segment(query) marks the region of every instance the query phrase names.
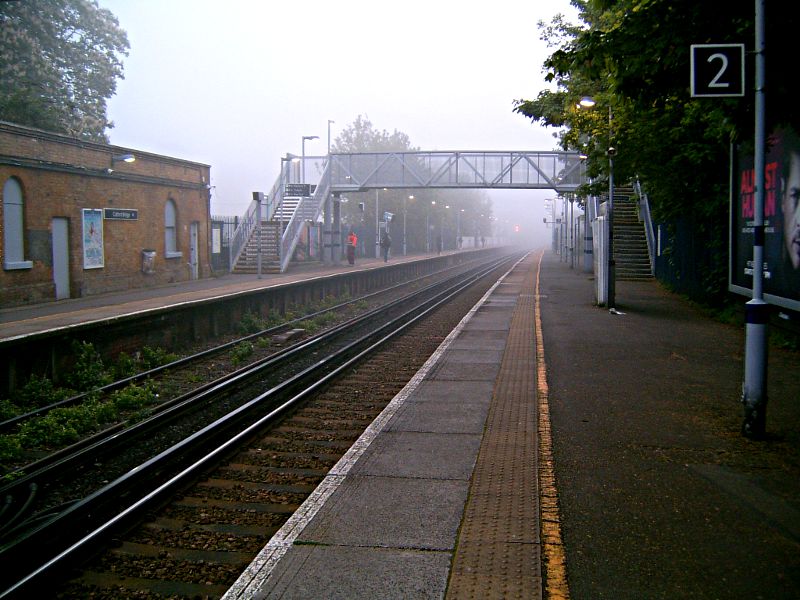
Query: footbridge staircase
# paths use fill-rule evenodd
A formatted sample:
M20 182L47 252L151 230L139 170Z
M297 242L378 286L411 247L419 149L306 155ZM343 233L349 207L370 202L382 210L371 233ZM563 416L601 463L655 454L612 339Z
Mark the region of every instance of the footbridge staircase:
M640 217L640 204L634 187L619 187L614 192L614 217L613 221L614 235L614 256L616 267L616 277L620 280L637 280L653 278L652 260L646 230L647 225L644 218Z

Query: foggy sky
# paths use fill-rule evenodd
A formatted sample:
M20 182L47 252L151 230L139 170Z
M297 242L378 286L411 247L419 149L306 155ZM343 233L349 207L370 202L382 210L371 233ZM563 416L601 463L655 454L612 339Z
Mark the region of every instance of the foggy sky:
M553 134L512 111L513 99L532 99L546 86L540 66L551 51L539 38L538 20L549 21L558 12L575 15L567 0L496 0L490 3L471 0L406 0L401 3L380 3L362 0L309 0L302 2L264 2L253 0L99 0L99 5L115 13L132 46L124 64L125 75L109 105L109 117L116 125L109 133L112 144L211 164L212 215L242 215L250 201L252 190L270 190L279 172L281 155L301 153L301 136L316 135L321 139L306 142L306 155L325 155L329 118L332 141L361 114L368 118L377 130L401 131L421 150L555 150ZM553 191L492 191L494 215L522 225L525 233L537 228L544 239L542 199L554 197Z

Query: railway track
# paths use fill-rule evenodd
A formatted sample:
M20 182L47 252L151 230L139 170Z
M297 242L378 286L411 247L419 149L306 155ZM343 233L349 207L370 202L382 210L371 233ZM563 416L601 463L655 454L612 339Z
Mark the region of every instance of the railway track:
M131 469L104 488L54 510L43 525L28 531L29 535L0 549L0 558L23 578L4 578L1 598L30 593L46 581L50 585L56 573L60 578L82 560L116 540L117 547L73 579L57 596L65 598L218 597L332 466L418 368L463 315L507 267L509 259L469 275L470 283L440 285L436 298L417 299L409 309L410 298L382 310L382 322L375 313L337 328L350 334L337 342L336 357L309 340L296 345L290 354L303 357L301 364L282 370L269 361L255 370L281 372L270 381L259 380L260 393L254 398L252 389L236 390L244 399L234 409L227 391L218 402L228 410L223 417L205 425L154 457ZM176 495L182 496L146 525L129 529ZM38 553L45 540L50 553ZM203 410L194 413L205 413L211 401L203 401ZM420 294L430 296L434 289L425 289ZM243 379L258 379L258 375L239 376ZM99 499L113 495L114 503ZM248 450L239 450L249 440Z

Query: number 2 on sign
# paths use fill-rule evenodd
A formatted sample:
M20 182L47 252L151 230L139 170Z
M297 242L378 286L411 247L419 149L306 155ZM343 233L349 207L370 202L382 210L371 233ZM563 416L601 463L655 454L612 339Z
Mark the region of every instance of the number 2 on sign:
M728 57L722 53L716 53L708 56L707 62L710 63L716 59L721 60L721 66L715 77L711 81L708 86L710 88L726 88L730 86L730 82L719 82L720 79L728 68Z

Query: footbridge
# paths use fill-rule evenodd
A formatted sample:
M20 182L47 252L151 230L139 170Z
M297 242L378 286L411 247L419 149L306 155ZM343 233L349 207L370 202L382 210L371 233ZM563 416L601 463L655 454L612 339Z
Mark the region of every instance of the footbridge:
M549 189L561 194L573 192L584 182L583 162L577 152L536 151L410 151L371 153L339 153L322 156L298 157L291 155L281 158L280 175L269 193L254 192L252 202L230 242L231 269L242 258L257 252L260 273L262 268L269 271L285 271L300 237L304 223L311 221L324 223L324 244L331 254L324 259L338 262L341 194L378 189L460 188L471 189Z

